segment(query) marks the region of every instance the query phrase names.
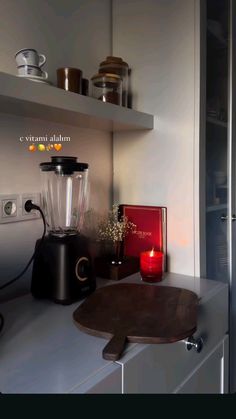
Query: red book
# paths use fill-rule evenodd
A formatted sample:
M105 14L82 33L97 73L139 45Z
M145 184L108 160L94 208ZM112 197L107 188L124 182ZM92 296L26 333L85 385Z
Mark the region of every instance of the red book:
M153 249L164 253L165 267L166 269L167 240L166 242L167 211L166 207L131 205L120 205L119 208L120 214L125 216L133 223L137 226L136 231L130 232L128 234L124 239L124 256L134 256L139 257L141 252L151 250Z

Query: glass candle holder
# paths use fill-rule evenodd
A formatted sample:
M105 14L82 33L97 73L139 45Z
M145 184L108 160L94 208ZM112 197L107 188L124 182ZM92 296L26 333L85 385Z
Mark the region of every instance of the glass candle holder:
M163 252L151 250L152 251L149 251L141 252L140 257L140 270L141 276L143 281L148 282L160 282L163 278L163 272L164 256Z

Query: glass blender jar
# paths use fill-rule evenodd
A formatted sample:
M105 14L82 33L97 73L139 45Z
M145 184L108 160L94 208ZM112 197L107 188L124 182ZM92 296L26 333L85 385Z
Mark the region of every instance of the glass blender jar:
M77 162L77 157L52 157L50 163L40 163L42 183L42 194L43 208L47 223L47 229L50 234L60 237L67 235L71 235L78 234L81 230L84 218L84 214L87 207L88 164Z
M40 164L42 187L42 195L43 209L46 220L48 233L43 240L36 241L36 252L33 267L31 287L32 295L36 298L48 298L59 304L69 304L87 295L96 289L96 284L92 260L89 250L89 239L80 233L83 223L85 212L87 208L88 164L84 163L78 162L76 157L64 157L51 157L51 162L45 162Z

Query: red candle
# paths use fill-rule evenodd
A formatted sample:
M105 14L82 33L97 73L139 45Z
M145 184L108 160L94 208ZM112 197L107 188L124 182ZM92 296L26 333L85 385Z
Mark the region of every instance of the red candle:
M141 253L140 256L140 270L143 281L150 282L158 282L162 280L163 274L163 265L164 257L163 252L151 250L152 251L146 251Z

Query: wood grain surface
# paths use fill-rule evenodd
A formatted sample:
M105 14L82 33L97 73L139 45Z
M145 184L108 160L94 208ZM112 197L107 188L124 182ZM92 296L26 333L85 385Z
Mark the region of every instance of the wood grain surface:
M120 358L125 348L126 342L151 343L155 344L176 342L190 336L196 331L197 325L197 314L198 298L196 294L189 290L167 286L161 286L141 284L117 284L98 289L91 295L77 308L73 314L73 319L80 330L92 335L110 339L103 351L103 358L114 361Z

